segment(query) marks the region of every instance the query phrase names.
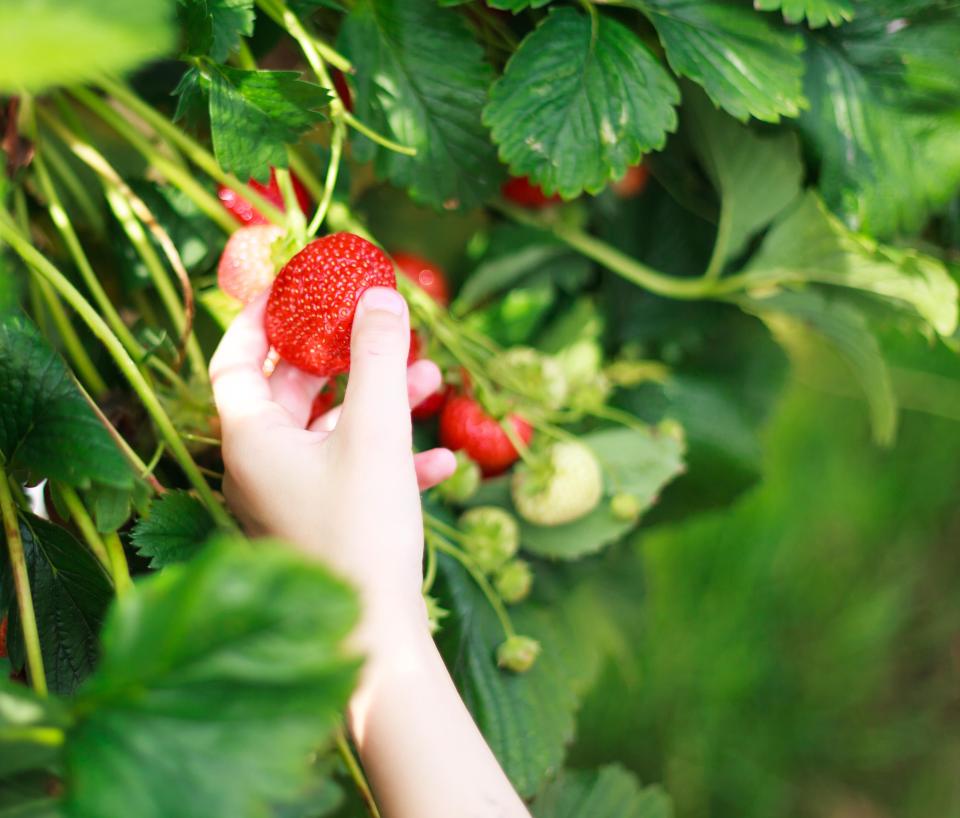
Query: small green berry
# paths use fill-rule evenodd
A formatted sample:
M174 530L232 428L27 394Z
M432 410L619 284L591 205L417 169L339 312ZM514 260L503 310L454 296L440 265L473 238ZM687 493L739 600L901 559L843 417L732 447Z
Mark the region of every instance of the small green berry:
M455 452L457 463L456 470L449 478L438 485L436 490L440 497L451 504L462 504L471 498L479 488L481 480L481 472L479 466L462 451Z
M610 505L611 512L616 519L627 522L632 522L639 518L641 511L640 503L633 494L625 492L621 492L616 494L611 498Z
M509 604L515 604L524 600L529 594L533 581L533 574L529 564L525 560L515 559L503 565L496 574L494 582L496 590L504 601Z
M495 506L481 506L469 510L461 516L459 523L463 535L465 548L480 570L486 573L492 573L516 554L519 547L519 528L516 518L506 510Z
M517 673L525 673L533 666L541 651L541 646L539 642L529 637L518 635L514 635L507 638L499 647L497 651L497 662L500 667Z
M426 608L427 613L429 630L431 634L437 633L440 629L441 620L445 618L449 615L449 611L441 607L437 599L430 595L424 594L423 598Z

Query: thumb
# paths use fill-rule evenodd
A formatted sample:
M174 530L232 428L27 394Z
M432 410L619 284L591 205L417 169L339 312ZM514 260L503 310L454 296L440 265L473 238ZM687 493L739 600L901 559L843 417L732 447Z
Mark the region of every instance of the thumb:
M407 381L407 360L409 352L410 336L408 308L402 296L394 289L379 287L367 290L360 299L352 328L351 345L351 365L341 418L337 428L349 435L356 433L367 439L373 438L390 446L397 443L406 449L410 448L411 426Z

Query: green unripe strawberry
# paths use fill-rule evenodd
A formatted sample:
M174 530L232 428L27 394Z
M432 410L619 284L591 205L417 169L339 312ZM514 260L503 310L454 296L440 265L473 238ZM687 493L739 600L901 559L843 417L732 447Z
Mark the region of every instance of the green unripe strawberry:
M466 551L473 559L479 569L486 573L492 573L516 554L519 547L519 526L514 516L505 510L494 506L483 506L471 509L462 515L459 522Z
M561 525L583 517L597 506L603 493L603 481L600 466L593 452L585 445L575 442L560 442L550 447L538 462L531 465L525 464L516 471L512 483L513 502L520 516L532 523L543 526Z
M507 638L499 647L497 651L497 662L500 667L517 673L527 672L534 664L541 651L541 646L539 642L529 637L518 635L514 635Z
M455 452L457 464L456 469L452 475L437 486L436 491L441 498L450 503L457 504L462 504L471 498L479 488L481 480L481 471L479 467L463 450Z
M437 633L440 629L441 620L445 618L449 615L449 611L441 607L438 601L435 597L425 594L423 598L426 608L428 620L428 627L431 634Z
M513 559L502 566L497 572L494 579L494 584L498 593L507 604L515 604L521 602L529 595L533 581L533 574L529 564L525 560Z
M514 347L497 356L490 364L493 373L507 382L515 384L522 392L550 409L558 409L564 405L568 392L567 380L563 370L556 360L534 349L525 347Z
M616 519L626 522L632 522L639 518L641 511L641 507L639 501L632 494L625 492L620 492L612 497L610 503L610 508L611 512Z

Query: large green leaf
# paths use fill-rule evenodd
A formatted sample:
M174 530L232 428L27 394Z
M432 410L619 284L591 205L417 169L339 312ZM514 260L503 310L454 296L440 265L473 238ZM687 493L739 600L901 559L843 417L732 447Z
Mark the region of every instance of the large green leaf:
M820 380L824 379L826 364L823 352L835 354L846 367L842 377L851 378L858 383L868 404L874 438L880 445L890 445L895 437L897 421L897 403L889 371L876 338L872 333L863 314L852 305L838 298L831 299L815 290L801 293L784 292L771 296L745 300L740 304L744 309L760 317L787 351L801 372L815 372Z
M782 10L783 16L786 22L793 24L806 20L807 24L812 28L817 28L829 24L833 26L838 26L854 17L854 5L852 0L754 0L754 8L765 11Z
M62 360L48 348L33 326L21 317L10 316L0 321L0 417L0 453L9 469L18 470L34 481L46 476L84 489L96 484L122 489L133 489L135 475L111 437L84 398Z
M71 694L93 670L97 660L99 633L113 590L99 562L65 529L33 515L24 515L21 520L21 532L39 634L45 673L49 689L62 694ZM14 605L10 610L9 645L11 662L18 668L23 666L25 657L18 609Z
M908 310L927 323L941 335L948 336L956 330L958 286L942 263L919 252L880 245L850 231L827 211L821 199L811 192L783 215L773 227L747 268L748 279L758 285L774 280L783 283L817 282L856 289L884 298L892 305Z
M205 506L190 494L182 491L170 491L154 501L150 507L148 514L137 521L132 534L132 543L141 556L150 558L151 568L158 568L175 563L187 561L195 555L215 529L215 524Z
M201 56L209 55L214 61L225 62L239 44L242 37L249 37L253 34L254 14L254 0L178 0L180 7L180 18L187 41L187 51L191 54Z
M726 261L738 255L752 236L765 227L800 193L804 170L797 138L792 132L784 131L769 135L762 135L717 110L699 94L690 94L684 108L685 128L700 159L720 195L721 205L715 248L710 267L718 273Z
M633 32L606 15L589 15L571 8L557 8L524 40L509 62L502 78L493 86L484 116L503 159L516 175L528 175L548 193L571 198L585 190L595 194L612 179L618 179L648 151L663 147L668 132L675 129L679 91L674 81L642 41Z
M800 119L801 130L822 164L819 183L825 199L853 228L884 236L921 227L931 211L945 204L960 185L960 78L956 69L957 44L960 40L960 12L955 4L930 4L930 11L905 19L911 9L880 6L837 31L809 39L805 88L811 107Z
M0 92L16 93L23 90L37 92L54 85L80 84L96 77L99 72L128 70L147 60L161 56L174 46L173 5L171 0L33 0L26 4L20 0L0 0Z
M581 436L580 440L592 449L599 459L603 471L606 497L619 493L628 493L636 499L642 513L655 502L664 486L682 471L684 447L682 437L654 428L646 429L639 427L607 429ZM521 521L521 546L525 550L550 559L576 559L595 552L619 539L636 525L636 520L622 520L614 516L607 501L603 499L597 508L583 518L561 526L541 527Z
M357 116L382 134L417 150L415 157L401 155L358 136L354 140L355 153L360 160L373 160L377 174L408 190L413 197L437 207L472 206L494 193L501 175L489 137L481 121L481 111L492 73L484 61L482 49L473 39L464 19L454 10L438 9L434 0L360 0L354 4L342 28L339 44L358 69L353 81L356 92L355 107Z
M738 119L745 120L749 115L768 122L778 122L782 116L796 117L805 105L802 86L803 64L800 54L804 44L799 35L776 29L761 15L735 0L629 0L630 4L641 8L656 28L671 67L678 73L701 85L713 101Z
M594 771L564 771L540 792L532 805L533 818L633 818L673 818L672 804L662 789L657 786L642 787L634 775L618 765L609 765Z
M445 591L441 601L451 612L438 638L454 679L491 747L519 793L525 797L534 794L546 778L560 768L567 744L573 737L577 693L574 681L576 671L567 665L560 644L544 629L551 626L551 618L531 614L526 617L518 611L514 621L520 631L541 640L544 650L532 669L521 675L497 668L495 653L504 636L502 628L487 600L461 566L443 554L439 556Z
M245 71L222 65L211 65L209 79L211 136L216 157L222 168L242 179L253 177L264 183L268 180L271 166L285 168L287 164L287 146L297 143L302 136L325 117L320 111L329 101L329 93L321 86L301 80L297 71Z
M0 793L4 792L14 774L53 767L58 763L61 746L57 740L57 732L67 726L68 720L61 704L55 699L42 699L27 687L0 676Z
M281 544L222 541L209 545L188 565L175 565L141 582L118 601L103 630L103 657L97 672L77 695L77 725L68 733L66 812L74 818L170 818L208 818L213 815L260 818L266 803L293 799L307 780L309 751L324 741L352 687L358 662L345 656L342 641L357 619L355 595L320 566L297 555Z

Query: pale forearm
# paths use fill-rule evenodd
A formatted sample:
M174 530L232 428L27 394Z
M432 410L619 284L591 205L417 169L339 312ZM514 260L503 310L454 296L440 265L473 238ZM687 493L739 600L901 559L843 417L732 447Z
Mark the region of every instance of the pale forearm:
M529 813L513 789L463 703L429 634L421 630L391 641L388 647L371 658L349 708L350 727L384 818L529 818Z

